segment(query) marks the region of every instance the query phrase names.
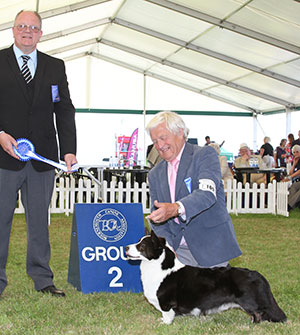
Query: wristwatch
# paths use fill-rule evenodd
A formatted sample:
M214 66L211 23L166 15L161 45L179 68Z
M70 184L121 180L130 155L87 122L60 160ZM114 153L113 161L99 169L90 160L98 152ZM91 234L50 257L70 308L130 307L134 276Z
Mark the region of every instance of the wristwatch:
M183 212L183 210L181 204L178 202L175 203L178 205L177 214L179 216L181 216Z

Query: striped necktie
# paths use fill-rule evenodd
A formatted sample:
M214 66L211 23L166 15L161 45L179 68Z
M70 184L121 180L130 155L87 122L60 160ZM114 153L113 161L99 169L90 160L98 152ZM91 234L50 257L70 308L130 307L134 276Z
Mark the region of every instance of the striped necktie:
M32 76L29 69L28 64L27 65L29 58L30 60L30 57L26 55L22 55L23 63L21 70L23 76L27 84L32 80Z

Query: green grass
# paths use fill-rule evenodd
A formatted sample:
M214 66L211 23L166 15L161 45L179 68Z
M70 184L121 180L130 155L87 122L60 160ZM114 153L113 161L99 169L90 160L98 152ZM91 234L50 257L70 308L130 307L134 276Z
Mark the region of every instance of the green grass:
M245 334L266 334L270 335L287 334L299 334L300 324L300 284L299 280L300 210L294 210L289 218L269 215L246 215L232 216L233 221L243 255L231 263L233 266L246 267L257 270L263 274L269 281L274 295L279 304L288 316L289 321L285 324L263 323L255 325L251 323L251 318L240 310L233 310L206 317L177 317L172 324L168 326L160 323L160 313L145 300L142 294L122 293L113 294L109 293L83 294L67 283L69 253L72 218L61 215L53 215L51 219L50 234L52 249L51 266L54 272L56 286L65 290L67 298L57 298L36 292L33 288L33 283L26 273L25 265L26 253L26 228L23 215L15 215L11 237L10 252L7 267L7 272L9 284L0 299L0 335L45 335L63 334L110 335L136 335L212 334L216 335L221 334L236 335Z

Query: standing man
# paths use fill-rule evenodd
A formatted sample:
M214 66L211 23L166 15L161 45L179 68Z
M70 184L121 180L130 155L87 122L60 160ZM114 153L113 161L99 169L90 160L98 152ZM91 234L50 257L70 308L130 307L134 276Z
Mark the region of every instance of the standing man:
M149 184L152 203L152 212L148 217L152 222L152 228L158 236L165 237L175 251L180 261L187 265L203 267L227 266L230 259L240 256L241 252L237 242L233 226L225 205L225 198L218 158L215 150L209 146L199 147L186 142L188 130L180 116L172 112L160 112L150 121L146 129L163 160L149 172Z
M48 226L48 211L53 189L55 172L52 166L36 161L21 162L14 152L13 147L17 148L16 139L24 137L31 140L39 154L52 160L58 161L58 145L56 139L56 131L58 135L60 158L65 161L69 171L76 162L76 142L75 111L70 98L65 70L63 61L49 56L36 50L37 44L42 36L41 23L41 18L37 12L27 11L21 11L16 16L13 28L14 43L11 47L0 51L0 71L1 75L0 90L0 296L7 285L7 279L5 269L8 255L9 239L14 212L16 205L18 191L21 190L21 198L24 206L27 226L27 272L34 282L35 289L44 293L50 293L56 296L65 296L64 292L56 288L53 283L53 274L49 266L50 254L50 248Z

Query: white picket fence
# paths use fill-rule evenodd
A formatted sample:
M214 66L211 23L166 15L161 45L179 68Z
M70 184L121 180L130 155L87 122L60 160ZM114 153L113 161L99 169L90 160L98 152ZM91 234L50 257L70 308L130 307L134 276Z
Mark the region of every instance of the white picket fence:
M288 207L288 183L277 183L275 180L267 185L263 184L258 185L254 183L251 188L248 182L243 189L242 183L239 183L235 180L229 180L225 186L227 211L234 214L243 213L268 213L289 216Z
M88 179L80 179L76 180L71 176L65 178L61 177L56 179L55 186L50 206L50 213L64 213L67 215L73 213L74 203L142 203L144 215L150 213L150 200L148 184L144 182L140 188L137 182L133 186L128 181L124 187L122 182L117 183L113 181L109 184L103 180L101 187L95 182ZM241 183L237 183L236 180L229 181L225 186L227 211L230 213L236 214L243 213L268 213L289 216L287 198L288 200L288 183L278 183L274 181L266 186L262 183L259 188L257 184L253 184L252 189L247 182L244 189ZM24 208L19 200L18 205L16 209L16 213L24 213Z

